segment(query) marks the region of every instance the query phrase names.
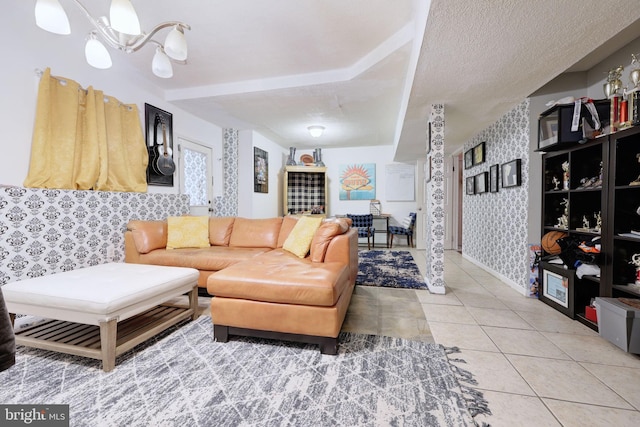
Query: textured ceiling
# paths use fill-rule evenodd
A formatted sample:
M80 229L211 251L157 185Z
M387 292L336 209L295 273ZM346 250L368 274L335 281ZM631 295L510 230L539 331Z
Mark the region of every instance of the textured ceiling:
M222 127L255 130L284 147L396 145L396 161L409 161L424 156L426 124L431 103L445 104L447 152L451 152L533 92L566 70L575 71L587 69L640 35L638 0L534 0L431 0L232 0L156 0L152 2L133 0L144 29L166 20L182 20L193 28L185 33L189 44L188 65L174 65L174 78L165 80L154 77L149 68L154 49L146 47L134 55L113 52L114 70L138 73L153 84L172 103ZM81 45L90 26L70 0L59 0L72 19L72 42ZM108 0L83 2L94 16L108 14ZM324 125L327 133L317 140L309 136L305 127L316 124Z

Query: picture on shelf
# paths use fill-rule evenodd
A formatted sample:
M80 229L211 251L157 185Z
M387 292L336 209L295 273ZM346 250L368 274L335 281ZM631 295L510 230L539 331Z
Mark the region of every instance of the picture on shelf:
M543 270L543 296L566 308L569 308L569 278L547 270Z
M501 169L502 187L505 188L517 186L521 186L521 159L516 159L509 162L505 163L501 165Z
M485 142L481 142L480 144L476 145L473 149L473 165L477 165L483 163L485 160Z
M490 192L494 193L499 191L499 164L495 164L490 167L489 176L490 188Z
M475 194L475 180L473 176L471 176L466 178L466 193L467 195L471 195Z
M487 190L488 172L482 172L482 173L475 175L474 179L475 183L475 193L478 194L485 193Z
M471 150L466 151L464 155L464 168L467 169L471 168L473 165L473 149L469 149Z

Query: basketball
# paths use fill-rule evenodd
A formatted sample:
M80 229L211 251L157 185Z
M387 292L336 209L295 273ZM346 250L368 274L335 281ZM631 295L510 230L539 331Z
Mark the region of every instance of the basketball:
M563 238L568 234L560 231L552 231L545 234L542 239L541 245L545 252L549 254L554 255L560 254L562 250L560 246L557 242L557 240Z

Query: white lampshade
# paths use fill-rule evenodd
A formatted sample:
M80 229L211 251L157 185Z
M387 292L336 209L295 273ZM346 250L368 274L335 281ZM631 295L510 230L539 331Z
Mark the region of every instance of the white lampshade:
M165 40L164 47L165 53L170 57L176 60L183 61L187 59L187 44L185 36L183 31L181 27L175 26L168 34Z
M173 71L171 62L169 58L162 49L163 48L158 47L152 61L152 70L155 75L162 78L171 78L173 75Z
M85 46L85 57L87 62L92 66L99 69L109 69L112 65L112 61L109 53L104 45L94 37L96 36L92 34L88 40Z
M314 126L310 126L307 128L311 136L315 138L320 137L323 133L325 128L323 126L315 125Z
M57 34L67 35L70 34L70 25L66 13L60 4L58 0L37 0L35 7L35 16L37 26L47 31Z
M113 29L121 33L132 35L137 35L141 34L141 27L137 15L133 6L129 0L112 0L110 8L110 24Z

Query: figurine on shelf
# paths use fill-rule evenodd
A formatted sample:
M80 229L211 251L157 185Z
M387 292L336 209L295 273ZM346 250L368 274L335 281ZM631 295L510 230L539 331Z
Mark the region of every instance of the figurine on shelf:
M633 255L630 262L628 263L634 265L636 268L636 278L635 283L636 285L640 285L640 253L638 253Z
M597 188L602 187L603 180L602 182L603 176L603 163L601 160L600 165L600 167L599 174L592 186L593 188Z
M559 187L560 182L556 176L555 175L552 179L554 186L553 190L559 190L558 185Z
M563 198L563 202L561 202L561 205L565 206L564 212L562 216L558 218L558 223L554 226L557 228L564 229L568 229L569 200L565 198Z
M591 229L590 228L590 224L588 219L585 214L584 216L583 214L583 228L587 230Z
M563 175L563 190L569 190L569 163L570 162L566 161L562 163Z
M598 212L594 214L594 217L596 221L596 226L595 226L593 231L597 233L600 233L601 231L602 221L601 216L601 212Z

